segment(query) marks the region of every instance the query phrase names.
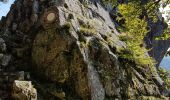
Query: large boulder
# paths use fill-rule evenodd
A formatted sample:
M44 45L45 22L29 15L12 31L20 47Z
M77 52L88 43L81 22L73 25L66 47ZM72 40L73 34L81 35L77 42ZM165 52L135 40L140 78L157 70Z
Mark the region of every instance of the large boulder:
M12 91L12 96L14 99L21 100L37 100L37 92L35 88L33 88L33 86L31 82L29 81L21 81L15 80L13 84Z

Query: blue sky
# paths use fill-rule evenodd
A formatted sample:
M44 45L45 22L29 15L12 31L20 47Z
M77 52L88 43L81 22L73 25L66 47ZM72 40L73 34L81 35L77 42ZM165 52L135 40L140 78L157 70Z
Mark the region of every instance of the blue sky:
M0 20L2 16L7 16L5 15L9 12L11 4L14 4L12 3L16 0L8 0L8 3L4 3L0 2Z
M170 57L164 57L164 58L161 63L160 66L169 70L170 70L170 63L169 65L170 61Z

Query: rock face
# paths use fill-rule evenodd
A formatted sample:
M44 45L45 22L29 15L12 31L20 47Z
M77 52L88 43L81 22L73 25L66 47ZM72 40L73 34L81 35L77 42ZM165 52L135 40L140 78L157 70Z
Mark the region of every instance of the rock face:
M33 88L32 83L28 81L19 81L15 80L13 84L13 91L12 89L13 93L12 94L13 98L17 99L18 100L37 100L37 93L35 88Z
M145 40L148 47L153 49L149 52L149 53L151 57L152 57L157 61L157 65L156 66L158 67L164 56L167 52L167 51L170 46L170 40L155 40L154 37L159 36L163 33L164 29L168 26L164 23L165 22L159 21L156 23L152 23L150 22L151 31L150 32L146 38Z
M64 99L73 100L77 99L88 100L93 100L136 99L150 98L159 99L164 99L162 92L163 84L156 72L154 68L138 66L126 59L119 58L119 52L122 48L126 48L126 44L119 40L118 35L119 35L109 14L109 12L104 9L99 0L49 0L51 1L43 0L16 0L7 16L2 18L0 26L1 37L4 41L2 46L5 49L4 42L7 48L6 52L1 52L4 54L11 54L11 61L6 60L8 64L5 63L6 67L4 70L16 71L17 70L23 70L33 72L34 78L30 78L34 83L38 93L38 99L45 100L50 99L54 100L59 99ZM25 93L24 97L28 96Z

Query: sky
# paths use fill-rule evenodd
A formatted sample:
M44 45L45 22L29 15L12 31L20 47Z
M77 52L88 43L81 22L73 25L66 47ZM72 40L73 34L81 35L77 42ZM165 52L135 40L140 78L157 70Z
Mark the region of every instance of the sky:
M8 3L4 3L0 2L0 20L2 16L7 16L5 15L9 12L11 4L14 4L12 3L16 0L8 0Z
M170 63L169 65L170 61L170 57L164 57L160 64L160 67L162 67L170 71Z
M170 70L170 63L169 65L170 61L170 57L168 56L169 57L164 57L160 64L160 67L162 67L166 69ZM166 6L163 10L163 8L158 9L162 12L170 11L170 5ZM168 13L165 13L161 15L166 19L167 18L165 17L170 15ZM167 50L170 51L170 48ZM170 25L169 21L168 24Z

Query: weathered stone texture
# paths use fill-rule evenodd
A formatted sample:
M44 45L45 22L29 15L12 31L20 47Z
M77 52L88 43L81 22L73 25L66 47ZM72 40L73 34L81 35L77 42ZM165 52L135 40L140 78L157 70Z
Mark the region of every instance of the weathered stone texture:
M0 42L0 48L2 52L2 55L10 55L11 59L5 59L6 62L2 64L11 71L24 70L33 72L34 79L29 77L34 83L33 84L37 90L38 94L37 98L41 100L46 100L50 98L52 100L62 99L73 100L112 100L116 99L121 100L126 99L151 98L149 97L159 98L163 95L161 90L162 82L158 77L159 77L154 71L147 66L147 67L136 66L133 62L126 61L130 64L125 64L126 59L119 58L118 53L122 48L126 48L126 44L119 40L118 35L119 35L111 18L109 12L104 9L99 0L91 0L84 2L88 0L49 0L51 1L43 0L16 0L7 16L1 20L0 28L1 36L4 41ZM21 94L27 99L28 94L21 91L20 95L15 93L19 99ZM29 81L27 83L31 86L32 92L36 93ZM17 87L25 90L30 89L24 86L25 87ZM160 86L156 84L158 82ZM48 15L52 13L49 17Z

